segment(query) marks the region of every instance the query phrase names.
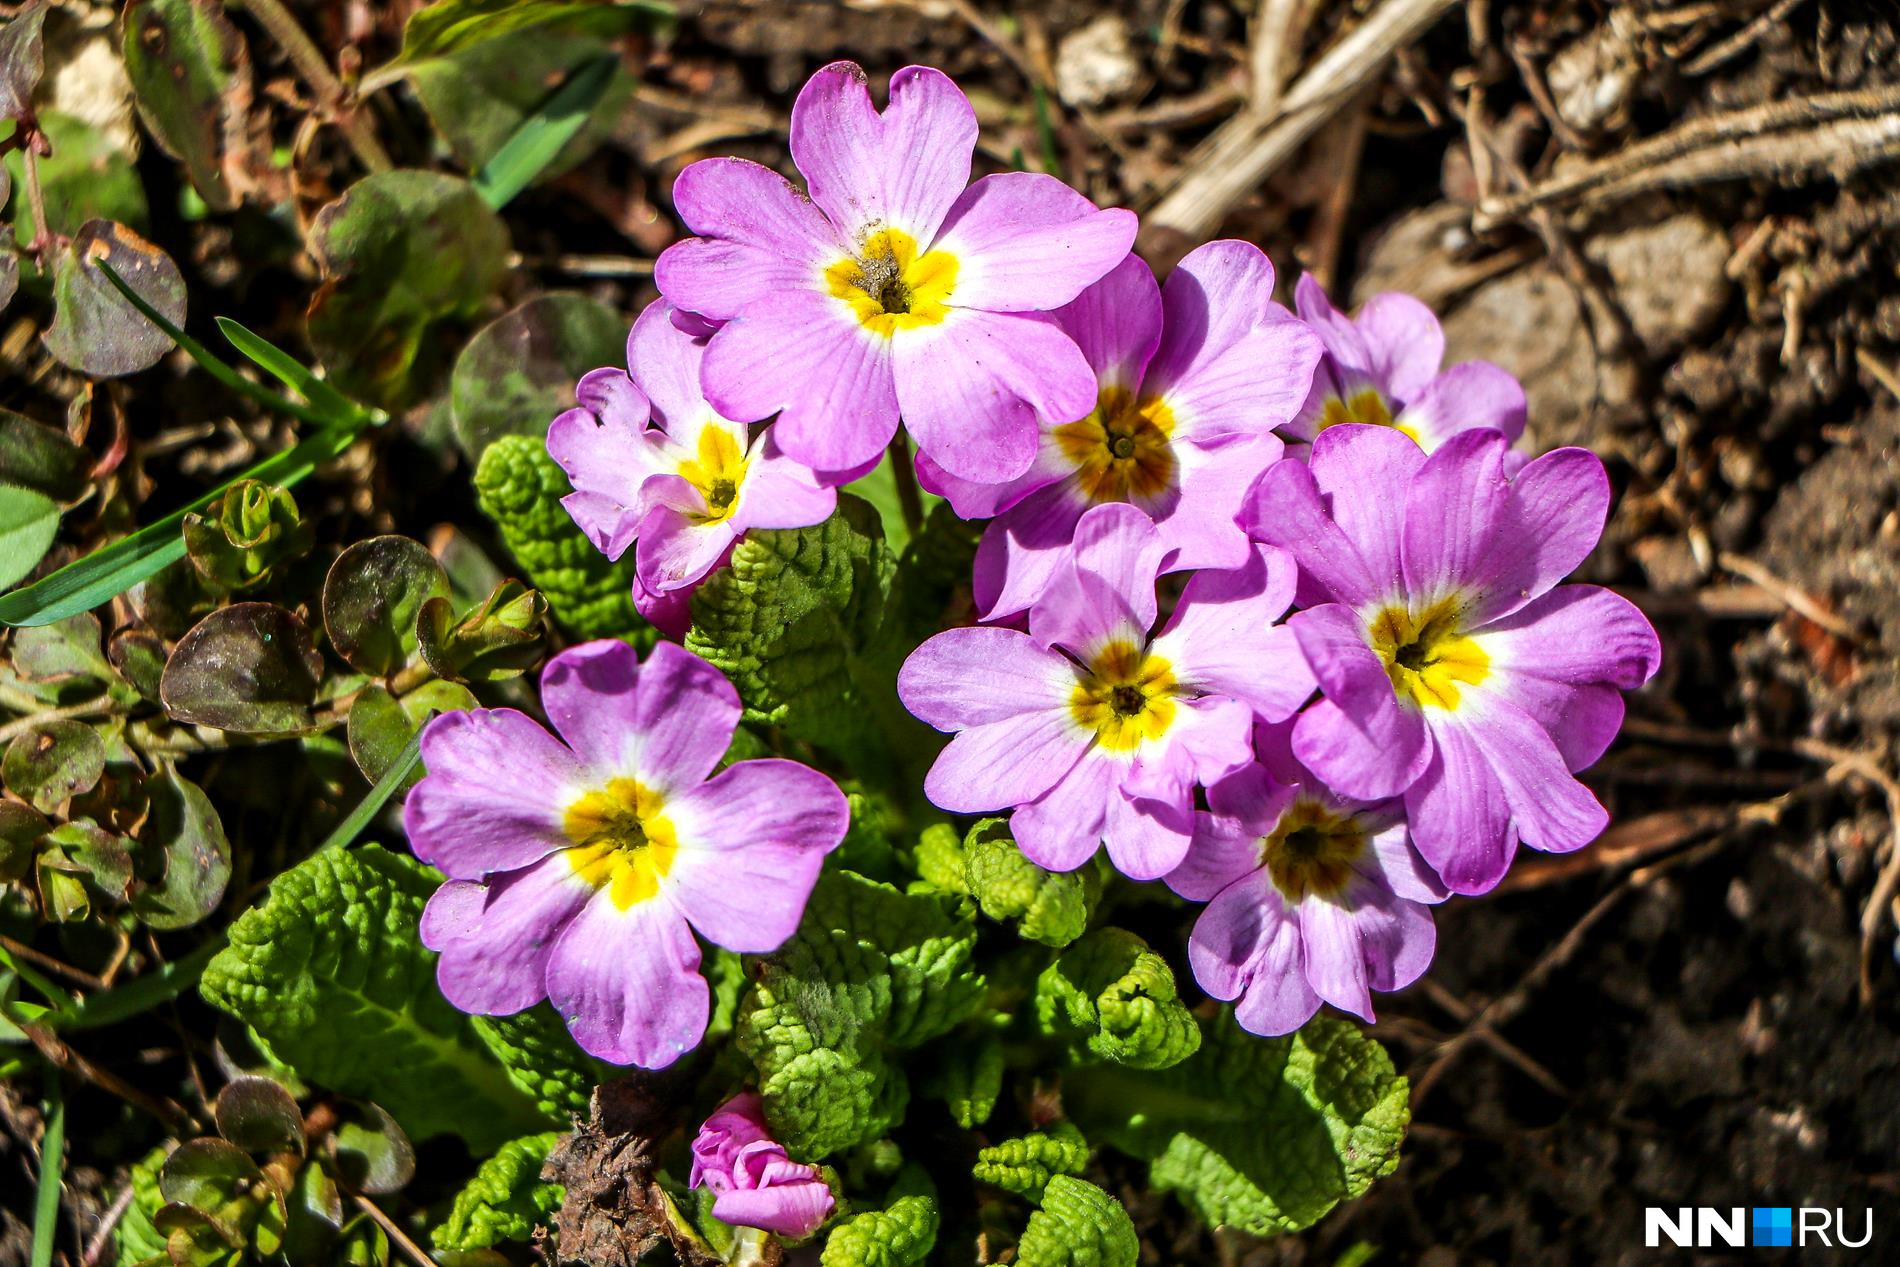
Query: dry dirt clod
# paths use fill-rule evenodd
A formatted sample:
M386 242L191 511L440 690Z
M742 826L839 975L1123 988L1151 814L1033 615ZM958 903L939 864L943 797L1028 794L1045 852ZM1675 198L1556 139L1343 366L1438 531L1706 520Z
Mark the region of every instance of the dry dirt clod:
M1057 47L1054 71L1058 94L1067 105L1094 109L1131 94L1141 80L1141 66L1127 21L1118 14L1107 14L1064 36Z
M1724 270L1730 253L1729 239L1719 227L1697 214L1681 214L1662 221L1590 239L1583 254L1608 272L1635 334L1650 356L1661 357L1677 350L1706 329L1721 312L1730 294Z

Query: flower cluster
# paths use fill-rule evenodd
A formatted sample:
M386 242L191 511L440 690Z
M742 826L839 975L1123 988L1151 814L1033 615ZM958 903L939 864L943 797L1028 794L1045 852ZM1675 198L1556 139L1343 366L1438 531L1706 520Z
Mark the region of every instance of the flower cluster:
M834 512L836 487L869 471L902 426L916 443L915 477L963 517L987 519L971 579L980 624L931 636L904 663L897 690L911 713L951 736L925 781L928 798L951 813L1007 812L1024 856L1052 872L1077 869L1103 847L1116 869L1205 904L1189 942L1195 978L1259 1033L1290 1032L1325 1002L1370 1019L1371 993L1414 981L1435 947L1429 905L1494 887L1519 847L1575 850L1600 832L1606 812L1575 777L1616 735L1625 691L1654 675L1660 649L1643 616L1607 589L1558 585L1596 545L1611 495L1602 463L1583 449L1523 454L1524 394L1508 373L1482 362L1443 367L1444 339L1431 313L1406 295L1378 295L1350 317L1302 278L1293 313L1274 301L1275 270L1256 246L1220 240L1188 253L1163 284L1131 250L1136 222L1036 173L969 177L977 126L970 104L942 73L899 70L880 113L857 66L838 62L807 82L792 114L791 151L805 188L738 158L695 162L676 181L675 203L692 233L657 261L660 298L633 325L627 366L589 373L547 440L575 487L564 505L604 553L635 552L636 601L660 629L679 636L691 622L690 596L750 529L813 526ZM509 1012L550 996L586 1049L611 1060L662 1066L699 1039L709 1008L694 933L734 951L769 952L793 933L824 857L846 830L845 799L824 775L786 761L744 761L712 777L740 713L735 691L712 667L665 643L641 666L625 645L595 642L559 655L544 674L542 703L565 744L509 709L451 715L431 723L406 819L417 854L449 873L424 925L448 998L470 1011ZM702 1139L704 1179L733 1208L807 1180L734 1105Z

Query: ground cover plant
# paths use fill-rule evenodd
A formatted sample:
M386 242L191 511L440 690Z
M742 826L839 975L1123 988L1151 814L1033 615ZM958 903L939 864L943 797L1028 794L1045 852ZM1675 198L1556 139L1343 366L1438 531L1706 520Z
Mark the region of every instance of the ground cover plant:
M1710 338L1725 300L1687 317L1639 287L1701 258L1682 244L1599 250L1592 220L1664 188L1755 176L1758 198L1807 196L1803 164L1780 152L1657 175L1698 133L1644 143L1681 84L1776 50L1773 13L1595 24L1562 4L1469 9L1469 66L1434 74L1441 3L1387 0L1368 16L1305 5L1158 4L1151 15L871 3L851 8L471 0L369 7L137 0L120 6L22 4L0 26L7 394L0 420L0 1161L23 1179L0 1205L0 1258L66 1264L959 1263L1077 1264L1597 1256L1596 1232L1549 1231L1537 1202L1599 1202L1612 1229L1649 1204L1697 1204L1719 1184L1604 1143L1589 1195L1517 1165L1503 1120L1561 1105L1601 1137L1649 1079L1719 1101L1741 1085L1721 1068L1608 1074L1548 1037L1594 1023L1689 1050L1709 951L1695 928L1600 984L1616 1020L1540 1017L1532 1004L1629 893L1667 887L1739 838L1900 788L1846 691L1881 671L1881 631L1803 586L1884 584L1877 562L1793 582L1753 557L1715 479L1763 493L1771 460L1703 437L1690 338ZM1859 1036L1867 1070L1895 1053L1881 999L1900 856L1856 836L1825 853L1834 891L1858 904L1799 943L1849 945L1847 994L1712 991L1756 1018L1733 1045L1766 1062L1808 1024ZM1418 169L1396 138L1437 136L1446 198L1398 218L1353 182ZM1726 282L1802 246L1778 202L1715 265ZM1807 377L1894 387L1880 353L1836 332ZM1773 123L1701 122L1719 138L1885 115L1820 97ZM1830 313L1811 279L1779 290L1783 362ZM1810 1197L1818 1168L1762 1163L1747 1199ZM1536 256L1563 305L1492 295ZM1784 643L1718 642L1710 623L1768 617ZM1735 877L1712 900L1743 920L1776 899ZM1747 759L1681 773L1656 753L1715 747ZM1458 1210L1498 1203L1480 1227L1421 1210L1434 1181ZM1680 74L1653 100L1617 71L1645 61ZM1593 368L1589 389L1542 343L1564 330ZM1771 795L1710 807L1691 792L1756 779ZM1825 8L1800 48L1838 59L1843 38ZM1824 1129L1797 1095L1778 1131L1798 1141ZM1825 172L1849 180L1872 152L1847 140ZM1793 646L1819 679L1761 676ZM1879 1145L1841 1125L1847 1176ZM1347 294L1343 243L1363 238L1362 278Z

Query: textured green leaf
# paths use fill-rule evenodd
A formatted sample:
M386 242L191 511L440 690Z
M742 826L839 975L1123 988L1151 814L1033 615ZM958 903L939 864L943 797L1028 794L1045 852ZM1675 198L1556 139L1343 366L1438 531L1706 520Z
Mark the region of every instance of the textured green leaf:
M1136 1267L1140 1249L1139 1238L1127 1210L1101 1187L1063 1173L1050 1179L1042 1198L1042 1208L1031 1215L1027 1229L1016 1250L1018 1267Z
M686 646L721 669L738 688L749 723L776 725L792 736L827 748L865 772L890 769L894 761L927 762L938 744L932 732L904 712L895 690L896 671L915 642L886 601L896 568L874 509L848 494L839 498L838 511L824 523L803 529L751 531L732 553L730 567L713 573L694 596Z
M164 151L183 163L195 189L211 209L224 211L238 202L225 173L225 158L246 148L246 110L250 102L249 50L243 36L225 15L222 0L129 0L122 13L121 50L141 117Z
M152 1219L165 1202L159 1188L158 1177L171 1148L163 1144L132 1165L129 1180L133 1197L115 1230L118 1267L129 1267L166 1254L166 1237L153 1226Z
M474 1030L517 1088L532 1099L547 1118L566 1124L572 1116L588 1117L592 1089L612 1075L606 1068L582 1051L550 1005L543 1004L509 1017L473 1017Z
M399 170L370 175L316 214L307 245L320 266L323 280L306 317L310 339L338 390L388 409L407 406L435 383L455 342L444 328L471 322L480 316L507 271L508 229L466 181L441 173Z
M980 1150L972 1173L976 1181L997 1187L1040 1203L1051 1179L1058 1175L1081 1175L1088 1165L1090 1149L1082 1134L1070 1123L1060 1121L1046 1130L1007 1140Z
M1102 928L1071 945L1042 975L1037 984L1036 1013L1044 1032L1076 1042L1095 1058L1142 1069L1162 1069L1189 1058L1200 1046L1201 1034L1192 1016L1178 1000L1175 979L1165 960L1134 934L1118 928Z
M985 1035L980 1037L952 1036L936 1047L937 1063L930 1073L927 1085L930 1095L943 1101L958 1125L966 1129L974 1129L988 1121L1000 1096L1005 1067L1005 1053L1001 1042L993 1036Z
M574 404L575 382L589 370L623 363L628 323L608 307L582 294L554 293L532 298L478 331L456 359L449 393L457 438L468 455L478 458L502 435L522 435L543 443L554 416Z
M861 1212L839 1221L829 1231L820 1259L821 1267L922 1267L934 1249L940 1222L937 1198L925 1172L915 1165L907 1166L891 1189L885 1208Z
M1089 1134L1150 1163L1152 1184L1175 1192L1209 1226L1230 1225L1266 1237L1305 1228L1395 1169L1409 1113L1407 1080L1397 1075L1384 1050L1349 1021L1323 1012L1294 1035L1268 1040L1242 1031L1226 1007L1204 1027L1204 1044L1196 1056L1163 1072L1139 1074L1105 1065L1077 1071L1064 1080L1064 1105Z
M974 968L975 932L972 920L935 896L904 893L849 872L833 871L821 877L795 938L761 964L755 989L741 1004L737 1042L758 1068L768 1121L789 1150L808 1159L825 1156L882 1137L901 1119L909 1095L906 1077L890 1053L922 1045L948 1032L982 1006L985 980Z
M536 1227L550 1227L565 1195L562 1186L539 1181L540 1171L561 1133L548 1132L509 1141L481 1165L475 1176L455 1197L447 1220L431 1230L434 1249L448 1253L490 1249L506 1242L525 1243L531 1240Z
M355 850L324 849L276 879L265 902L242 915L230 928L230 944L211 961L200 988L206 1000L252 1026L275 1054L311 1082L382 1105L416 1140L447 1132L461 1134L477 1152L556 1124L519 1090L477 1037L471 1020L443 999L434 981L434 956L419 944L417 929L423 905L440 878L413 860L367 844Z
M1101 893L1101 873L1091 862L1074 872L1051 873L1027 859L1015 843L1005 820L989 817L972 826L964 842L965 884L985 916L1000 922L1015 922L1023 938L1060 948L1082 936Z
M633 574L631 553L617 563L608 561L572 520L558 499L572 491L565 474L539 439L525 435L504 436L486 449L475 473L475 485L482 509L498 526L505 544L537 590L545 596L558 623L582 638L623 636L649 627L634 609L631 597Z

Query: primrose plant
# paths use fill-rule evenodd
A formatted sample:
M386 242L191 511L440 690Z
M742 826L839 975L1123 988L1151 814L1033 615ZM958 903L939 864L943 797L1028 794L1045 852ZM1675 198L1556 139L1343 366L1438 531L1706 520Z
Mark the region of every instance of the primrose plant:
M899 70L879 112L858 66L839 62L808 81L792 113L791 154L803 185L739 158L693 163L673 191L691 235L658 260L659 298L632 325L626 365L589 372L546 437L575 529L610 559L632 552L634 603L670 642L631 626L556 654L540 675L541 722L511 707L448 712L428 724L404 818L414 855L447 875L420 918L447 1001L479 1017L511 1017L547 1001L586 1054L666 1081L676 1129L641 1126L642 1174L678 1200L654 1225L684 1262L735 1261L777 1238L823 1240L822 1263L921 1263L942 1237L1012 1241L1023 1264L1136 1262L1131 1218L1099 1183L1101 1147L1132 1157L1202 1220L1265 1235L1302 1228L1395 1166L1407 1091L1385 1054L1351 1021L1428 969L1435 905L1496 887L1520 848L1574 851L1601 833L1608 814L1576 776L1614 740L1627 692L1658 671L1658 639L1635 607L1604 588L1561 584L1596 546L1612 495L1602 463L1583 449L1523 453L1524 394L1506 372L1483 362L1443 367L1444 339L1432 314L1409 296L1378 295L1349 317L1306 277L1286 310L1263 252L1238 240L1200 246L1161 283L1131 248L1137 223L1042 174L970 175L978 123L962 92L935 69ZM563 1157L610 1127L604 1088L592 1123L548 1158L561 1245L587 1223ZM975 1131L976 1170L957 1175L941 1131Z

